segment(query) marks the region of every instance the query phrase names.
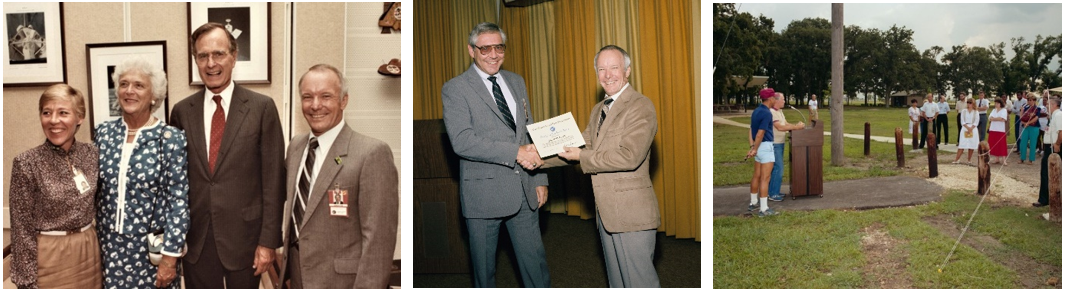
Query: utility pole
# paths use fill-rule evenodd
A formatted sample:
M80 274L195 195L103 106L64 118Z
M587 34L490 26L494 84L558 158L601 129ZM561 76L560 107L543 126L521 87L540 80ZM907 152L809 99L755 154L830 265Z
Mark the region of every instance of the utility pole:
M844 149L843 122L843 44L844 40L843 31L843 3L833 3L831 7L832 11L831 56L831 94L830 109L832 122L831 127L831 164L834 166L842 166L845 162Z

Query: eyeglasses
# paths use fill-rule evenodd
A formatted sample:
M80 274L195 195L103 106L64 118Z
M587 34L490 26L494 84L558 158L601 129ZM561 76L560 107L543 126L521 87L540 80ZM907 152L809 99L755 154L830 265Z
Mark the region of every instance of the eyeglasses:
M485 55L490 54L493 48L498 54L503 54L505 53L506 45L504 44L494 44L496 45L475 46L473 47L478 49L481 55Z
M229 56L229 53L224 51L214 51L212 52L206 52L195 54L195 58L197 62L202 63L206 62L209 59L217 61Z

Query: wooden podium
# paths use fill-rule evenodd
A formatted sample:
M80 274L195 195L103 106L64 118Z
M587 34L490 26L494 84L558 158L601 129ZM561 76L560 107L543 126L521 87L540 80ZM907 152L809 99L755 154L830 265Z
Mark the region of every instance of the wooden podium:
M791 131L791 141L789 162L790 168L790 181L791 195L793 200L798 196L805 196L814 195L823 196L823 174L822 165L824 134L822 120L811 120L806 129Z
M452 149L442 120L414 120L414 154L413 158L414 230L414 273L468 273L470 269L465 227L461 213L458 178L458 157Z

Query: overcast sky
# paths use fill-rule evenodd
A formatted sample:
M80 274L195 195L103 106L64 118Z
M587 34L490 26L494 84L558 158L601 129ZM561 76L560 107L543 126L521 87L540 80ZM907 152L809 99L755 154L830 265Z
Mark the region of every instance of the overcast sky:
M853 4L844 4L844 25L857 25L863 28L875 27L881 30L888 30L893 24L910 29L914 32L913 43L920 53L936 45L943 47L945 52L949 52L953 45L985 46L1005 42L1005 52L1007 59L1014 55L1010 46L1010 39L1016 37L1024 37L1026 42L1031 43L1039 33L1044 36L1062 34L1062 3L1016 4L990 4L986 3L964 4ZM794 4L737 3L737 10L750 13L756 17L761 14L775 21L774 30L779 33L794 20L819 17L831 21L831 5L826 3ZM1050 67L1056 69L1057 65L1056 59Z

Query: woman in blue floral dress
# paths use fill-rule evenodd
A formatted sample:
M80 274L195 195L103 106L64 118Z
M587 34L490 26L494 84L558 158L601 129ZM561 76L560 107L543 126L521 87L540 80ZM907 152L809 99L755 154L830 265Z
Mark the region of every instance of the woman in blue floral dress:
M96 144L100 151L99 166L100 189L97 198L97 221L105 288L180 288L176 263L182 254L189 223L187 207L188 182L186 174L186 138L182 131L167 125L150 114L163 105L166 94L166 76L159 67L139 58L127 60L118 65L112 77L122 112L122 118L100 124L96 129ZM150 261L146 237L153 232L162 232L164 239L161 259L156 266Z

